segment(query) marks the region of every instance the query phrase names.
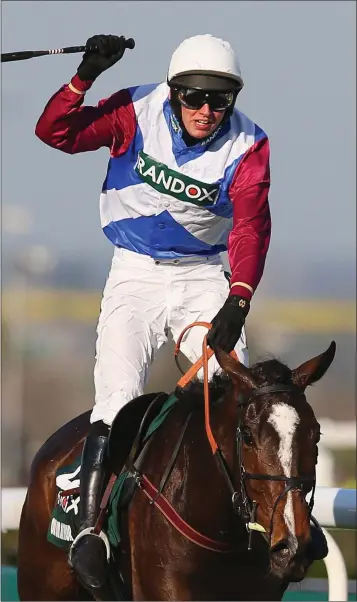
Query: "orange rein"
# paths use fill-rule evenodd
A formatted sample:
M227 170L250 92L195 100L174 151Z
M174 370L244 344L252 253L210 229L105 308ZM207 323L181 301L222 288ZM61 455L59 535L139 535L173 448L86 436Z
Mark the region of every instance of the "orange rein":
M211 447L212 453L215 454L218 449L218 445L215 439L211 428L210 421L209 385L208 376L208 361L214 352L207 344L207 335L205 335L203 340L202 349L202 357L194 363L178 382L176 386L183 388L188 384L203 366L204 380L204 397L205 419L205 426L207 437ZM180 344L185 333L194 326L204 326L209 330L212 325L206 322L194 322L183 329L176 343L174 352L175 360L177 360L177 356L180 350ZM237 356L234 350L230 354L234 359L238 360Z

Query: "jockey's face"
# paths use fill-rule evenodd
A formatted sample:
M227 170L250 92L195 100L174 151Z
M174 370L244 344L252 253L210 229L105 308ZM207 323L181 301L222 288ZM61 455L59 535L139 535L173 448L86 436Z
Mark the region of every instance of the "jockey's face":
M181 105L181 114L183 125L190 136L199 139L205 138L211 135L215 131L222 121L226 111L213 111L206 102L200 109L189 109Z

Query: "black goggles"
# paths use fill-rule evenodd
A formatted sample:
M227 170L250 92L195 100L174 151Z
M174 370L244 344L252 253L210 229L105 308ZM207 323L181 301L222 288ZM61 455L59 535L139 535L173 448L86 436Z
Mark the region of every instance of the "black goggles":
M223 111L229 108L233 104L235 96L233 92L206 91L187 88L179 88L177 92L177 97L181 105L192 110L198 110L207 103L212 111Z

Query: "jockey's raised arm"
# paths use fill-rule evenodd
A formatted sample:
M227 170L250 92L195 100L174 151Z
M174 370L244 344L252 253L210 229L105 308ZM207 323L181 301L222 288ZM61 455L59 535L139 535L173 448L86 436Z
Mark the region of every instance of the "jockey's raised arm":
M101 100L97 106L83 106L85 93L91 86L93 82L80 80L77 74L72 78L70 83L63 86L50 99L38 121L35 131L36 136L42 141L51 147L70 154L96 150L102 147L109 147L112 156L125 152L135 135L136 125L135 113L129 90L120 90L107 99Z

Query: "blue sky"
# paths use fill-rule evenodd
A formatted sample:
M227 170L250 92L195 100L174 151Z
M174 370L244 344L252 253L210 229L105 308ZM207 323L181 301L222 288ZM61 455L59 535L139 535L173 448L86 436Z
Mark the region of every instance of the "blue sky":
M185 37L200 33L209 33L227 39L239 55L245 86L238 103L238 107L269 134L271 147L272 184L270 197L273 222L273 236L269 255L272 265L282 257L297 259L302 271L312 255L314 261L328 262L330 258L354 266L356 214L356 114L355 2L335 1L161 2L69 1L34 2L6 1L2 3L2 52L83 45L89 36L99 33L123 34L136 40L136 49L127 52L122 60L98 79L86 97L86 104L94 104L122 87L164 80L172 52ZM59 254L107 257L111 254L110 246L101 231L99 219L99 197L108 158L107 149L75 156L68 156L45 146L34 135L35 124L50 96L73 76L81 59L81 54L40 58L2 65L2 205L21 205L31 214L32 228L27 235L17 236L4 233L3 249L25 246L29 243L43 244Z

